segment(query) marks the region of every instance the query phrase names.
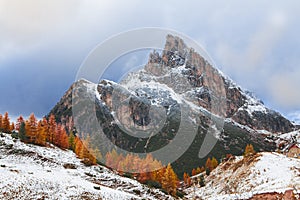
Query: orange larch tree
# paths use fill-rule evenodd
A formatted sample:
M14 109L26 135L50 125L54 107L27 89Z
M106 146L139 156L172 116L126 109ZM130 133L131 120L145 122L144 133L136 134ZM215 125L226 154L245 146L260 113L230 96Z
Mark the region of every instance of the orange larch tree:
M55 116L52 114L51 114L48 121L49 129L48 135L46 137L47 141L51 143L55 142L54 141L54 137L56 129L57 123L56 125Z
M197 174L196 169L192 169L192 176L195 176Z
M140 159L139 166L134 166L134 170L138 170L137 169L141 170L142 173L139 173L138 178L142 183L147 181L151 179L152 174L151 172L161 168L162 167L160 163L155 160L151 154L147 154L146 158Z
M218 166L218 162L214 156L211 161L212 169L214 169Z
M162 188L166 190L169 193L173 195L175 195L177 190L178 179L177 176L172 167L169 163L164 174L162 178L162 180L161 185L162 183Z
M47 140L47 136L49 136L49 125L47 119L44 117L41 122L42 130L42 134L41 136L44 141L45 141L44 144L46 145Z
M62 149L69 149L69 142L67 133L64 127L62 127L61 134L60 138L61 136L60 143L61 141L60 146Z
M191 179L189 175L190 174L184 173L183 178L185 186L190 186L191 184Z
M88 135L85 140L81 141L81 151L79 153L79 158L83 159L83 163L87 165L92 165L96 164L96 159L94 155L92 155L90 144L90 138Z
M37 128L37 121L33 113L32 113L29 118L26 122L25 127L26 131L26 135L28 138L28 142L30 143L34 143L34 144L36 143L37 131L38 131Z
M13 121L10 126L10 130L11 132L15 130L15 125Z
M212 159L208 158L205 165L205 168L209 170L210 172L212 169L212 165L211 160Z
M119 156L115 149L111 150L113 151L107 153L106 156L106 162L105 162L107 166L113 168L113 169L117 169L118 166Z
M0 132L2 129L2 122L3 118L1 114L0 115Z
M39 121L37 127L37 133L36 140L36 144L43 146L45 146L46 142L46 138L45 129L43 125L43 122L41 121Z
M188 175L185 171L183 175L183 180L185 184L186 185L187 185L187 181Z
M61 143L61 136L62 128L61 124L57 124L56 128L53 134L53 144L59 147L60 147Z
M244 156L247 156L255 154L255 151L252 144L247 144L244 152Z
M191 178L188 174L187 181L187 186L191 186L192 182Z
M82 142L79 138L79 137L76 136L75 139L75 151L74 151L76 155L80 158L82 158L81 155L82 148L83 146Z
M8 112L5 112L4 116L2 120L2 128L3 132L10 133L10 121L8 116Z
M197 167L196 172L198 174L199 174L205 171L204 167L199 168L201 167Z
M203 165L200 169L200 173L201 173L205 171L205 167Z
M118 164L118 170L122 172L120 173L125 172L130 172L128 171L132 170L132 164L133 164L132 162L134 158L132 154L127 154L125 158L124 157L123 161Z

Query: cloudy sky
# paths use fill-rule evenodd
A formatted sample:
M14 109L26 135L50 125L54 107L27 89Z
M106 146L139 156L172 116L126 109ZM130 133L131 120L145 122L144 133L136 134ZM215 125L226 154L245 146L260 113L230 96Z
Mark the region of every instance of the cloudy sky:
M91 50L98 44L117 33L143 27L159 27L171 29L184 33L192 38L205 48L219 69L229 76L242 87L252 91L270 107L291 118L295 118L300 110L300 55L300 2L295 0L288 3L281 1L185 1L142 1L136 0L118 1L88 0L90 1L60 0L43 1L35 0L0 0L0 89L1 93L0 102L0 113L7 111L12 115L16 116L20 114L27 115L33 112L40 117L46 114L56 103L75 79L78 68Z

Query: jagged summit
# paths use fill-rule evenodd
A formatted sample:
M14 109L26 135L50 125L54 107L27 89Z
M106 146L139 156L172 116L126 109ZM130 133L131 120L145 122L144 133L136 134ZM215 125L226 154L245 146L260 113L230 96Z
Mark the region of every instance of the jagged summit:
M136 72L130 73L127 78L119 84L133 88L142 83L149 83L154 82L166 85L185 99L196 105L211 111L213 113L225 118L230 118L239 123L258 130L266 130L272 132L288 132L293 129L293 125L286 119L278 113L266 108L261 100L257 99L251 92L242 90L239 86L217 69L212 66L206 59L185 44L183 40L177 36L167 35L164 50L161 54L154 52L150 54L148 62L144 68Z

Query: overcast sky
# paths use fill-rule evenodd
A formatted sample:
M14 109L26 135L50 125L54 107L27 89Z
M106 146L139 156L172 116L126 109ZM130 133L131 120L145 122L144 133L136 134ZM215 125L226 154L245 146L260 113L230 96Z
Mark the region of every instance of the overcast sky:
M218 68L244 88L252 91L270 107L290 117L300 111L300 55L300 2L295 0L288 3L281 1L185 1L141 1L137 0L117 1L102 1L50 0L46 1L32 0L0 0L0 89L1 93L0 102L0 113L7 111L12 115L16 116L20 114L29 115L32 111L40 117L46 114L56 103L75 79L77 70L90 51L97 45L112 35L135 28L148 27L160 27L172 29L183 33L191 37L204 47L216 64Z

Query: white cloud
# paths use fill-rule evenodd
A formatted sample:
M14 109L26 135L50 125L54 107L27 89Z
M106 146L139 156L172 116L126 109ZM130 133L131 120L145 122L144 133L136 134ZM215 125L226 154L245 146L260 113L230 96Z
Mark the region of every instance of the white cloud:
M298 68L300 48L294 44L299 43L297 32L299 32L299 2L288 3L279 1L270 2L254 1L224 1L214 0L210 2L198 1L191 1L187 3L180 1L146 1L130 0L126 1L72 0L55 0L49 1L27 0L0 0L0 69L4 66L2 60L21 60L20 55L32 59L44 57L47 63L47 54L52 50L61 56L61 60L51 60L51 65L60 67L71 68L68 62L83 59L94 46L114 34L134 28L152 26L160 26L180 31L196 39L200 44L204 44L212 58L223 71L244 87L262 95L267 99L270 92L272 97L267 100L273 104L297 105L298 94L294 90L299 84L296 75L288 71L294 68ZM276 93L280 90L286 96L284 97ZM78 67L80 63L73 64L72 69ZM286 71L282 74L282 67L286 67ZM290 49L292 44L297 48ZM281 48L280 55L276 51ZM294 51L292 56L288 51Z
M27 52L39 46L43 41L52 39L51 37L60 29L72 20L72 16L78 9L79 4L78 1L44 1L26 0L22 1L10 0L0 1L0 25L1 29L0 38L0 58L5 59L14 54L21 52Z
M285 13L281 12L275 11L268 17L265 23L263 23L258 32L251 39L244 56L241 56L242 60L243 58L243 63L248 69L252 70L256 70L260 65L259 65L270 51L277 43L286 29L287 17Z
M300 107L300 92L299 88L300 84L300 69L292 71L288 71L272 75L269 80L266 80L270 93L273 98L275 103L279 104L281 107L290 108Z
M255 92L261 98L275 109L287 112L300 107L300 93L299 89L300 83L300 71L298 67L300 59L294 55L300 49L291 49L288 47L298 42L297 38L290 37L297 29L294 25L296 16L292 8L287 9L278 7L275 9L266 10L265 16L261 22L257 21L256 26L250 26L247 30L250 34L241 41L237 42L240 45L244 42L242 46L236 46L227 42L220 40L217 44L216 54L219 61L223 66L222 69L225 73L232 77L240 84L244 87ZM241 38L237 37L237 40Z
M54 0L48 1L26 0L19 1L15 0L4 0L0 2L0 25L1 29L0 36L0 61L4 59L9 59L13 56L31 51L51 45L55 42L59 43L63 46L70 45L76 46L80 43L87 43L91 35L96 36L98 35L100 39L105 34L109 24L114 22L114 16L121 13L122 9L126 8L125 3L113 1L99 1L95 0L91 1L67 0ZM85 35L89 38L84 38Z
M248 39L248 45L242 48L234 49L231 44L224 43L223 41L220 41L217 46L217 54L226 66L230 66L229 71L235 71L238 73L250 73L258 69L266 56L270 51L277 43L286 29L287 20L287 16L282 12L274 11L269 15L265 21L258 27L256 33L254 30L256 27L249 28L249 32L253 31L253 35Z

